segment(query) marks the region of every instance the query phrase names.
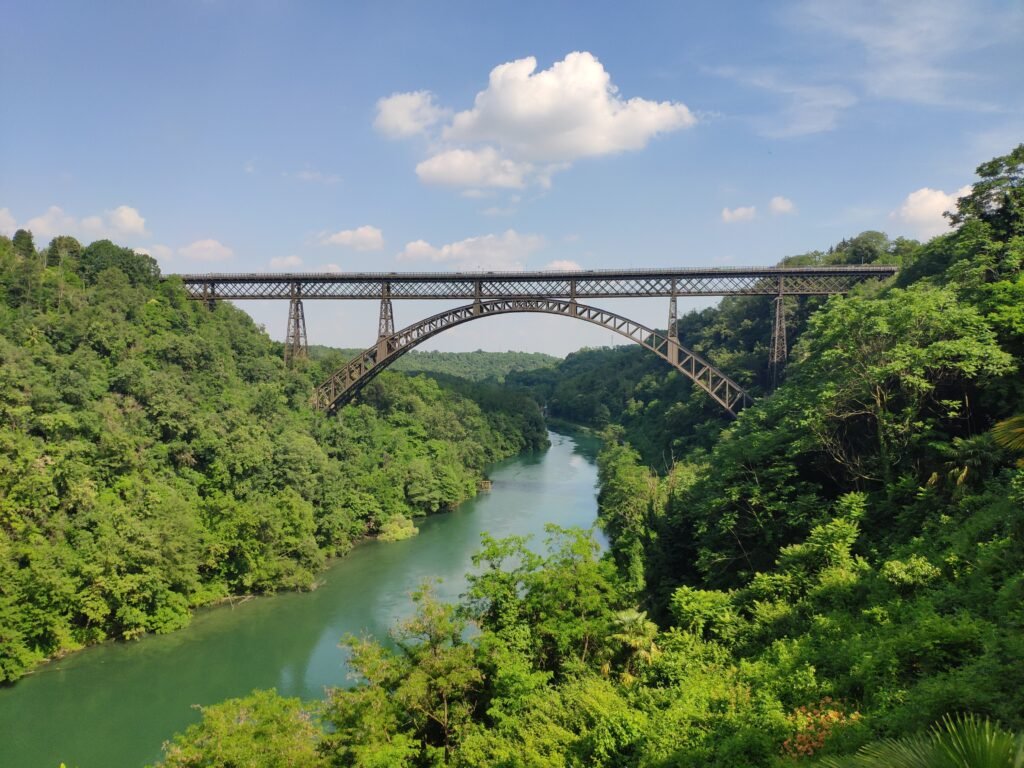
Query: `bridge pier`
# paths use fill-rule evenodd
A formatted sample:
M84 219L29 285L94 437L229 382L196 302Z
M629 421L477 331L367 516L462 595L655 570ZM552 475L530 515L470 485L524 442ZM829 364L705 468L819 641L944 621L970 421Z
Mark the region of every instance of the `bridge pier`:
M377 361L385 359L389 353L389 342L395 331L393 307L390 295L390 283L382 283L378 330L377 349Z
M298 283L292 283L289 309L288 326L286 336L284 355L286 365L292 365L296 360L308 358L308 346L303 304L301 298L301 290Z
M670 299L668 323L666 333L668 339L667 352L669 362L673 365L678 365L679 361L679 344L677 324L677 299L675 295L671 295Z
M778 292L773 302L773 327L769 358L771 389L774 390L780 384L788 354L787 345L783 278L779 277Z

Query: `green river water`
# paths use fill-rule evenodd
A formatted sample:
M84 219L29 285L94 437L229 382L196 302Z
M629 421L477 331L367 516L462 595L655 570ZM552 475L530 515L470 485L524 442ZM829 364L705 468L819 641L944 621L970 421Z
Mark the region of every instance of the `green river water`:
M345 633L369 633L383 638L394 621L411 613L410 591L427 579L442 578L438 594L454 601L463 590L471 556L479 547L481 532L496 536L531 535L538 548L543 540L545 523L589 527L596 520L596 439L551 433L552 447L545 452L524 454L489 468L494 489L450 512L419 521L420 535L397 543L368 542L322 573L322 586L314 592L275 595L199 611L188 628L172 634L90 648L43 667L9 688L0 689L0 768L84 768L136 768L159 759L162 741L199 718L194 706L210 704L260 688L275 688L284 695L320 699L326 686L346 685L345 659L337 644Z

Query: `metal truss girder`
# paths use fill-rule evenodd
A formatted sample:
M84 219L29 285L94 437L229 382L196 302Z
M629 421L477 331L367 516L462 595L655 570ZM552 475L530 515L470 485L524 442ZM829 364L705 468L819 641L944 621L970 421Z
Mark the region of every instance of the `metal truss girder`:
M516 298L480 302L460 307L432 316L379 340L378 344L365 350L337 371L314 392L313 406L323 410L333 410L349 401L373 378L396 359L422 342L447 329L481 317L524 312L543 313L577 318L612 330L652 351L690 379L733 416L751 401L746 391L707 361L675 340L621 316L590 306L558 299L530 299Z
M886 278L896 273L896 267L869 265L862 266L687 269L659 269L535 272L427 273L204 274L172 276L182 280L191 298L204 301L262 299L379 299L387 285L391 299L483 300L509 298L588 298L755 295L778 295L779 280L784 277L784 295L826 295L849 292L852 287L867 280ZM296 285L300 293L296 298L293 289Z

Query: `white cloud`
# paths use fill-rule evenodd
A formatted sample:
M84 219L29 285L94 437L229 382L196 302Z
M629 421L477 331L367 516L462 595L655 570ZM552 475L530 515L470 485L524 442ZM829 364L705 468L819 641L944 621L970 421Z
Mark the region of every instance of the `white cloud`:
M79 219L67 213L59 206L51 206L42 214L30 219L21 226L31 231L37 240L44 241L59 235L70 235L90 237L98 239L108 238L114 240L146 235L145 220L135 208L125 205L121 205L100 215L92 215Z
M341 181L341 177L335 174L330 174L308 168L292 173L285 173L282 175L308 183L319 183L327 185L335 184Z
M540 269L547 271L578 271L582 269L580 264L572 260L553 260Z
M320 243L324 245L338 245L352 248L359 251L379 250L383 248L384 242L382 231L376 227L365 225L355 229L338 231L332 234L325 233L321 235Z
M721 220L726 223L750 220L756 217L756 206L749 206L747 207L738 207L733 209L723 208L721 214Z
M43 241L58 235L79 233L83 230L81 224L73 217L68 215L58 206L50 206L45 213L30 219L21 226L32 232L36 240Z
M132 249L137 253L151 256L162 264L173 261L174 252L173 249L167 246L158 244L154 244L146 247L139 247Z
M442 146L417 166L417 174L423 183L470 187L521 188L531 183L547 186L553 173L567 168L577 159L643 149L654 136L692 126L697 120L683 102L659 102L638 98L623 99L601 62L589 52L573 52L544 71L537 71L537 59L529 57L502 64L491 71L487 88L476 95L473 108L456 113L441 130ZM440 121L443 116L427 92L395 95L378 103L377 128L395 137L423 133L427 125ZM426 108L426 118L417 117Z
M321 268L321 271L325 272L334 273L340 273L344 270L338 265L333 263L328 263Z
M391 138L407 138L424 132L430 127L448 116L451 112L438 106L432 93L425 90L394 94L389 97L379 99L377 103L377 115L373 125L379 132Z
M136 209L126 205L122 205L106 213L107 225L116 233L128 235L146 235L145 220Z
M683 103L656 102L638 98L623 100L600 61L589 52L573 52L547 70L537 72L537 59L529 57L497 66L491 72L487 89L477 94L473 108L456 114L444 132L445 138L458 141L481 141L495 143L516 157L547 162L563 162L586 156L602 155L643 148L649 139L658 134L691 126L697 121Z
M244 163L243 167L243 171L247 174L254 174L256 171L256 167L254 161L250 160Z
M16 232L17 228L16 220L8 208L0 208L0 234L12 235Z
M940 190L925 187L908 194L899 210L891 212L890 217L904 225L919 238L928 238L947 232L950 223L941 215L946 211L955 210L957 199L970 193L972 188L969 184L952 193L946 193Z
M524 269L526 261L531 254L545 245L542 236L521 234L509 228L504 234L489 234L435 247L422 239L408 243L398 257L399 261L425 261L450 264L453 268L463 270L512 271Z
M233 250L227 246L214 239L201 239L178 249L178 254L186 259L194 261L221 261L229 259L233 256Z
M518 163L502 157L493 147L485 147L479 150L455 149L440 153L416 165L417 176L425 183L454 186L479 187L522 188L526 185L526 179L533 169L533 165L526 163Z
M773 215L779 215L795 213L796 209L795 205L792 200L782 196L773 196L769 203L769 209Z
M289 255L282 257L275 257L271 259L269 264L272 269L282 269L284 270L297 268L302 265L303 261L298 255Z

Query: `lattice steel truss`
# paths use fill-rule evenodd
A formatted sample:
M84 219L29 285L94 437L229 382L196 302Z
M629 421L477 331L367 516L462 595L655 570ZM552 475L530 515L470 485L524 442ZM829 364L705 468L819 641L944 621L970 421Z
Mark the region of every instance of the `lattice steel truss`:
M290 303L289 310L288 326L285 344L284 357L286 364L291 365L295 360L308 358L308 347L303 305L301 299L293 298Z
M781 290L786 295L825 295L848 292L853 286L866 280L884 278L896 273L896 267L870 265L866 266L615 270L540 272L242 274L178 275L192 299L209 301L252 299L291 299L295 290L302 299L380 299L386 296L394 299L483 300L509 298L591 298L748 295L777 295Z
M517 298L478 302L440 313L405 328L367 349L337 371L314 392L313 405L319 409L332 410L348 402L374 377L396 359L419 344L449 328L483 317L513 313L544 313L577 318L612 330L650 350L671 364L691 380L732 415L750 402L750 396L739 385L698 355L667 336L618 315L569 300Z

